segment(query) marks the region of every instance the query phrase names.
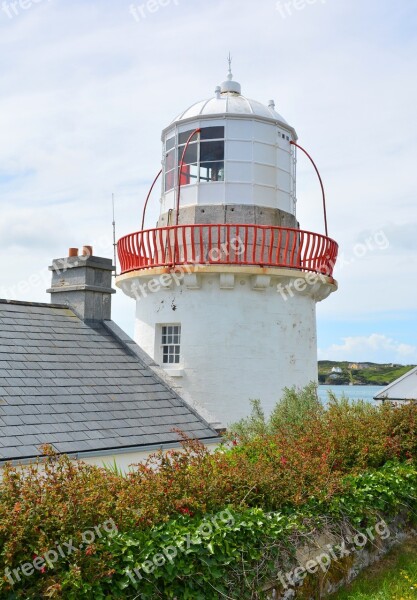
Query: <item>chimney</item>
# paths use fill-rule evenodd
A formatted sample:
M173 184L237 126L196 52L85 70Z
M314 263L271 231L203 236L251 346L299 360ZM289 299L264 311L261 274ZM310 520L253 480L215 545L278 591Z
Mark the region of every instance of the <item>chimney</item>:
M51 288L46 291L51 294L51 302L69 306L83 321L99 321L111 319L111 294L116 293L112 286L112 273L114 269L111 259L93 256L93 250L91 246L84 246L82 256L78 256L78 248L70 248L68 257L54 260L49 268L52 273L52 279Z

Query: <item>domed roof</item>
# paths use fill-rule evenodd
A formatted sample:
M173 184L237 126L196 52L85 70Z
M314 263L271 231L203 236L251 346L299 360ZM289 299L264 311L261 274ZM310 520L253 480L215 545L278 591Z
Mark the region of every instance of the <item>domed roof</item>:
M214 97L200 101L194 104L181 113L171 122L170 126L178 122L201 117L231 115L254 117L258 117L279 123L293 131L293 129L288 123L275 109L275 104L272 99L267 106L260 102L247 98L241 94L241 87L239 83L233 80L233 75L229 69L228 79L222 83L222 85L216 88Z
M257 116L278 121L288 126L287 122L280 114L276 112L272 105L268 106L239 94L228 92L223 92L220 96L197 102L183 112L174 119L171 123L201 116L231 114Z

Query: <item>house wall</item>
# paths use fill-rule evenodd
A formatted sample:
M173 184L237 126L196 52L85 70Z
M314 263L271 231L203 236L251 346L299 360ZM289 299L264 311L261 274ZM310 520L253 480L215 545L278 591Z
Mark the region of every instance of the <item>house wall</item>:
M124 472L128 472L132 465L144 462L152 453L156 452L156 448L145 452L135 452L119 454L111 454L104 456L94 456L82 458L80 460L85 463L94 466L100 467L107 466L111 468L116 463L118 468ZM218 444L205 444L209 451L214 451ZM179 445L176 449L180 449Z
M79 458L80 461L89 465L99 467L101 468L105 466L112 467L116 464L118 469L125 473L128 472L131 466L143 462L153 453L157 451L157 447L151 450L121 453L116 452L112 454L83 456ZM205 444L206 448L208 448L210 452L214 451L218 445L216 442L211 444ZM0 465L0 481L2 478L2 472L5 465ZM23 469L29 465L30 461L26 461L21 466ZM180 446L176 444L175 448L180 448ZM165 451L171 449L165 447ZM40 464L40 468L42 468L42 464ZM33 460L32 463L36 461Z

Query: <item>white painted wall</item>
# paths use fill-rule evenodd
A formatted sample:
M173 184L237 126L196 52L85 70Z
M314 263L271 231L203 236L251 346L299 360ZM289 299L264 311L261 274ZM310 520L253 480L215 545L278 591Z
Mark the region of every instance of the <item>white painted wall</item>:
M317 290L310 286L301 293L295 292L285 300L276 290L279 276L272 276L266 289L253 290L254 276L237 267L235 276L228 273L226 279L219 273L201 272L189 282L186 277L178 285L139 297L136 302L136 318L135 341L159 363L161 359L159 331L161 324L181 324L182 331L181 350L181 364L175 367L180 375L173 380L174 387L187 399L191 397L195 404L203 406L225 426L247 415L250 411L249 399L260 399L267 413L271 411L285 386L304 386L317 379L316 313ZM143 273L137 278L133 273L121 286L126 293L136 278L144 285ZM334 285L321 283L319 294L322 299L335 289ZM222 289L229 281L233 281L233 289ZM197 282L200 287L192 290L188 286ZM294 272L294 278L302 276L301 272Z
M111 468L116 463L119 469L126 473L130 470L135 468L134 465L145 462L150 455L156 452L155 449L151 451L142 452L136 451L138 452L117 453L103 456L89 456L81 459L83 463L99 467L107 466ZM206 446L210 451L214 451L218 444L206 444ZM174 449L180 449L180 447L176 448Z

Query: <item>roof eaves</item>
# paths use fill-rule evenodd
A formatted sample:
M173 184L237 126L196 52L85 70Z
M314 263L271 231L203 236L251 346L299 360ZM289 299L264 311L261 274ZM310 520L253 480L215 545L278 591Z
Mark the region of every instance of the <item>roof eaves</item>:
M126 446L114 448L108 448L100 450L78 451L80 452L56 453L59 455L66 455L70 458L76 460L81 460L84 458L102 457L116 455L136 453L151 453L160 450L167 450L181 447L181 442L177 441L154 444L149 444L140 446ZM38 459L41 462L45 461L46 455L34 455L17 459L8 460L6 459L0 459L0 468L7 464L11 464L12 466L27 465L31 464ZM218 445L224 440L218 435L215 437L203 438L199 438L200 441L210 445Z

